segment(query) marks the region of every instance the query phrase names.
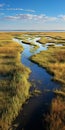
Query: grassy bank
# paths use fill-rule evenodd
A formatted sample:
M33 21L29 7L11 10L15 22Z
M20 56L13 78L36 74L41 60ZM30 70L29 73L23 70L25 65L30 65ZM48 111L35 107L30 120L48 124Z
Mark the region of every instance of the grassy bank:
M65 32L45 32L47 33L42 33L40 34L40 38L39 42L44 45L44 44L49 43L53 43L65 45Z
M50 48L46 51L43 51L38 54L35 55L31 57L31 60L36 63L43 67L51 74L52 74L53 79L58 81L61 82L61 88L58 90L54 90L55 95L56 93L56 98L53 99L50 105L50 111L48 115L47 114L45 118L46 126L47 130L65 130L65 33L35 33L35 34L33 33L29 34L29 32L28 34L31 38L39 36L40 37L42 38L39 41L40 43L45 44L49 42L50 43L54 43L58 44L60 43L64 46L60 47L48 47ZM29 36L25 36L28 38Z
M61 82L64 84L65 84L65 47L56 47L54 48L50 48L46 51L43 51L38 54L35 55L31 57L31 60L37 63L41 66L46 68L48 72L49 72L54 75L53 79Z
M23 50L22 46L17 43L12 41L12 38L17 34L13 33L0 33L0 130L7 130L11 127L11 123L15 118L18 114L18 113L20 110L22 105L28 97L29 95L30 82L29 84L28 79L30 72L31 71L20 63L20 54Z
M65 130L65 98L60 97L62 96L57 96L56 98L52 100L50 111L50 114L47 114L45 120L46 126L46 130ZM44 121L43 120L43 122L44 122Z
M12 40L13 37L18 38L21 40L23 40L23 42L27 44L34 45L34 43L33 42L29 42L28 40L29 36L32 40L35 37L41 37L40 41L42 44L46 44L48 42L60 43L64 45L65 45L65 41L64 36L65 38L65 33L47 33L39 32L31 33L27 32L23 33L19 32L14 32L10 33L0 33L0 129L3 130L8 130L10 127L10 130L12 130L12 121L15 119L19 112L21 108L23 103L25 103L26 100L29 96L29 92L30 84L28 81L30 70L26 67L20 63L20 54L23 50L23 47L17 43L13 41ZM46 120L48 125L48 128L51 130L64 130L65 128L64 124L65 122L65 82L65 46L61 46L63 47L50 47L47 51L43 51L31 57L31 60L35 62L41 66L46 68L48 72L52 74L53 75L53 79L58 81L62 83L61 87L62 86L63 86L61 90L54 90L54 93L59 96L53 100L51 104L50 114L48 115ZM33 52L36 48L37 49L38 46L36 46L29 51ZM41 93L37 90L35 90L35 93Z
M47 70L50 74L52 74L53 79L57 81L61 82L61 88L58 90L54 90L54 92L56 95L56 96L52 101L50 105L50 113L45 115L45 120L43 120L43 125L45 122L46 126L46 130L65 130L65 38L64 40L65 33L46 33L44 37L42 36L40 40L40 42L43 44L47 44L45 43L50 42L52 41L58 44L59 43L60 43L64 46L60 47L49 47L48 50L40 52L40 53L35 55L30 58L30 60L31 60ZM48 37L45 36L49 36L51 38L50 40L46 38Z

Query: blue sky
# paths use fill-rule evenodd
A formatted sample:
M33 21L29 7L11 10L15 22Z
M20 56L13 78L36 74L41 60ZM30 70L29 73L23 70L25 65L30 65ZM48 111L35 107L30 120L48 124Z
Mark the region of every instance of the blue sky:
M0 0L0 30L20 30L18 29L22 30L25 29L29 30L27 29L40 30L65 30L65 0Z

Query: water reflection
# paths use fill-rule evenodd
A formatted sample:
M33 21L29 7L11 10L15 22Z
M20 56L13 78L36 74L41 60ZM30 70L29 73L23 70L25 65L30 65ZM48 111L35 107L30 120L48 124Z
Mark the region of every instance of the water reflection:
M52 79L52 76L47 73L47 71L36 64L30 61L29 58L31 56L34 54L38 53L43 50L47 50L47 46L42 46L38 41L37 43L38 38L34 38L36 39L33 39L34 43L38 46L40 47L38 49L33 51L33 54L30 50L35 46L28 45L21 42L23 41L17 39L15 40L19 43L23 45L24 49L23 53L21 55L21 62L26 66L30 68L32 72L31 71L30 77L29 79L32 85L31 89L30 90L30 91L34 91L34 89L40 90L41 92L38 96L34 95L28 100L27 104L24 104L23 109L20 113L15 122L19 123L19 126L15 129L18 130L23 130L21 129L28 130L43 130L43 127L45 130L45 126L43 126L42 121L42 115L48 112L50 108L50 105L51 101L55 95L54 94L52 91L46 92L44 91L47 89L52 90L60 87L60 84L56 82L54 82L50 79Z

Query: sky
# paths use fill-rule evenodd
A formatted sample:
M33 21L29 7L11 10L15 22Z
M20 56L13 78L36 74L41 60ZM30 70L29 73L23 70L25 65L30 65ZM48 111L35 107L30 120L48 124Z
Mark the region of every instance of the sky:
M65 0L0 0L0 30L65 30Z

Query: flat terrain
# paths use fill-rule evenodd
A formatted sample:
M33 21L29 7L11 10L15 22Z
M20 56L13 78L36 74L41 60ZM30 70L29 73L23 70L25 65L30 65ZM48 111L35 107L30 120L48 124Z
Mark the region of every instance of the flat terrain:
M39 43L40 42L44 47L46 43L54 43L49 45L47 50L34 55L31 58L30 56L30 60L38 64L42 67L46 69L52 76L53 74L53 80L55 80L61 83L61 88L58 90L54 90L55 95L56 93L56 98L52 100L51 106L50 113L45 119L47 124L47 128L48 126L50 130L65 130L65 32L42 32L34 32L36 33L30 32L9 32L5 33L0 32L0 129L3 130L8 130L11 126L11 130L12 130L12 121L15 119L19 112L23 103L25 102L28 97L29 99L29 94L30 84L28 80L30 72L31 72L29 68L25 67L21 62L20 60L20 56L23 51L23 47L19 44L18 43L13 41L13 38L17 38L23 41L23 43L29 44L30 45L34 45L35 49L39 48L37 47L39 46L35 46L33 42L29 41L29 36L32 40L35 37L40 37ZM54 46L54 44L55 44L59 46ZM61 45L60 47L59 45L60 43ZM46 129L48 130L48 128Z
M29 76L30 70L24 66L20 63L20 54L23 50L22 46L12 40L15 35L15 32L12 36L10 33L0 33L0 130L8 130L8 129L11 125L11 123L15 118L18 114L18 112L19 112L22 105L28 97L29 95L29 90L30 84L27 80Z
M35 55L30 58L32 61L40 65L41 67L46 68L46 69L49 73L53 75L53 80L59 81L61 84L61 89L59 90L54 90L54 92L55 92L57 96L56 98L52 100L50 114L46 117L46 121L48 126L47 125L47 130L49 129L52 130L64 130L65 128L65 33L45 33L45 34L44 38L43 35L39 41L40 43L44 45L44 44L49 43L59 44L60 42L61 46L60 48L60 46L56 46L56 47L51 44L49 47L50 48L46 51L43 51L38 54Z

